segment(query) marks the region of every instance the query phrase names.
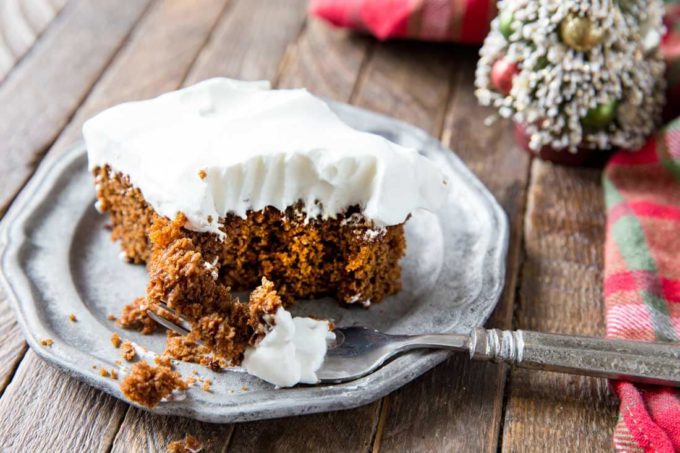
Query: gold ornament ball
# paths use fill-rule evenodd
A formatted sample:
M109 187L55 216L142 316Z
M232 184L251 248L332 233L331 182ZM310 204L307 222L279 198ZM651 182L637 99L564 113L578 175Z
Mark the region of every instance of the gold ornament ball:
M560 24L560 37L564 43L575 50L583 52L588 51L602 42L604 37L604 30L596 26L590 19L570 13L567 17L564 18Z

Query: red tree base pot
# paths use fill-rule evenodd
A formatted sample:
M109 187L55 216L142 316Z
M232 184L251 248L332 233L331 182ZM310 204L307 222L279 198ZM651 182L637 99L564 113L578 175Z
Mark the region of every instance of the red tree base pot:
M538 151L532 150L529 146L529 136L522 124L515 123L515 137L518 144L533 157L537 157L545 161L548 161L556 164L568 166L579 166L598 167L603 166L611 155L611 150L602 150L582 148L578 148L577 152L573 153L567 150L556 150L549 146L544 146Z

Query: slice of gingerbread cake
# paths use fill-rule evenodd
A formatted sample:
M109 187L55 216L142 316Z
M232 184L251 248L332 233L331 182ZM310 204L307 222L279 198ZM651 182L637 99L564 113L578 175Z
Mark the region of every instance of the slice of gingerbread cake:
M350 128L323 101L303 89L272 90L267 82L247 82L217 78L149 100L122 104L105 111L86 122L83 129L91 169L96 179L97 209L110 215L113 239L120 242L124 256L132 263L146 263L151 277L146 296L129 309L130 321L150 328L143 311L163 302L194 322L194 340L235 364L259 359L254 345L264 344L273 330L307 329L321 341L325 339L315 324L291 318L284 307L295 300L331 296L344 303L371 305L400 290L400 260L405 252L404 224L415 209L437 210L447 195L447 179L435 164L415 151L375 135ZM230 290L251 290L259 285L266 278L249 307L231 299Z

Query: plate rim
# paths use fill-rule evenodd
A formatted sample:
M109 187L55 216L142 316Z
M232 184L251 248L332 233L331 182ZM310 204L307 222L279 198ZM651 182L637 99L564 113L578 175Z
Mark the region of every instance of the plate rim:
M430 370L450 356L449 351L413 351L396 358L372 374L352 383L324 387L329 390L322 396L316 396L312 407L303 399L290 398L282 408L279 400L242 403L236 405L212 404L208 406L186 404L182 401L169 401L150 409L130 401L123 396L116 381L102 378L89 367L83 369L74 358L105 363L96 357L61 341L56 348L40 345L40 338L59 338L41 320L37 310L38 304L30 289L31 282L20 264L21 250L27 237L25 227L32 210L27 208L33 200L36 207L65 170L83 157L85 146L81 140L62 152L49 155L41 162L31 178L14 200L0 223L0 278L23 335L33 351L51 365L71 376L133 406L162 415L178 415L214 423L231 423L354 408L377 400ZM387 122L418 139L425 145L445 154L456 173L464 179L486 203L486 207L497 224L498 236L490 253L483 260L487 265L490 259L496 265L494 270L485 274L493 277L490 287L485 286L484 299L494 299L487 303L480 316L483 326L497 304L505 283L506 261L509 237L508 217L491 193L454 152L422 129L394 118L344 103L327 100L333 109L370 118L374 121Z

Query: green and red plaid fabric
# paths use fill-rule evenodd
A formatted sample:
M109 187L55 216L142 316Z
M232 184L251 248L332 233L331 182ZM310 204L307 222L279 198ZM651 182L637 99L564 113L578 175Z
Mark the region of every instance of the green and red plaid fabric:
M605 252L605 272L604 291L608 337L652 341L680 342L680 119L677 119L654 137L638 152L621 151L614 155L607 165L603 179L606 205L608 210ZM632 385L624 382L614 382L613 386L621 401L619 421L614 434L614 443L618 451L641 451L672 452L680 449L680 393L676 390Z
M615 154L607 165L603 178L607 215L604 294L608 337L652 341L680 342L680 117L651 138L641 150L633 153L623 150ZM625 382L613 382L612 385L620 400L619 418L613 437L615 447L618 452L669 452L680 451L680 392L676 389L636 385ZM665 22L668 31L661 46L667 63L668 96L666 113L669 117L680 114L680 5L668 1Z

